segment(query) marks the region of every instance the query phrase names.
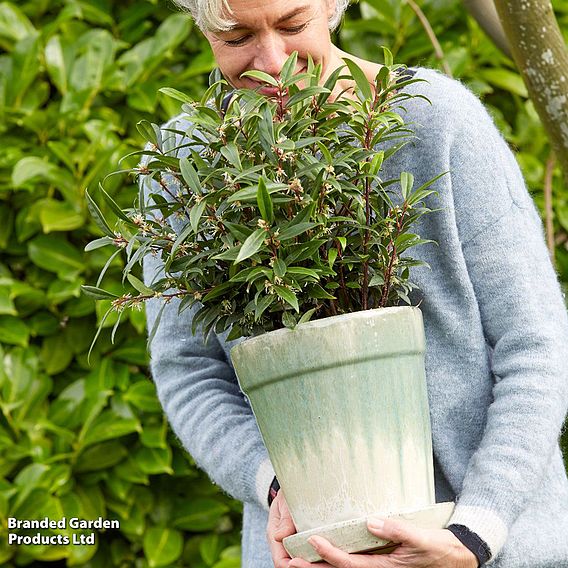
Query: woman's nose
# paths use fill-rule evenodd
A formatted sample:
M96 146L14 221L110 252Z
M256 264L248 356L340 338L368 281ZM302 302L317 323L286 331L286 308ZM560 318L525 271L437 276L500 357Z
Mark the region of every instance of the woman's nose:
M257 53L255 59L255 69L262 71L269 74L274 77L278 77L284 63L289 55L286 49L286 43L284 39L275 34L271 34L257 39Z

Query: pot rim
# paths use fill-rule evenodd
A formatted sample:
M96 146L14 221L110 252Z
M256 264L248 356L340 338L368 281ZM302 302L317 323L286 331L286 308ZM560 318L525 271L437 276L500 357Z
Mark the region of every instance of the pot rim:
M259 341L267 341L267 337L277 338L286 334L298 333L304 330L315 329L322 329L339 324L343 321L348 320L366 319L371 316L383 316L379 319L393 317L401 313L417 313L422 316L420 308L416 306L392 306L394 307L373 308L366 310L361 310L313 320L299 324L293 329L287 328L283 328L262 333L258 335L245 338L244 340L230 349L231 353L246 343L249 347L252 343Z

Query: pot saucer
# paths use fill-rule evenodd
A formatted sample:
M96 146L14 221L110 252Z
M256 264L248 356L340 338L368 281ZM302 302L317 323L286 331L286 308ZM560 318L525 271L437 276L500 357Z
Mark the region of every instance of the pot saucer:
M392 543L376 537L367 530L367 516L365 516L298 533L283 539L284 546L292 558L299 557L309 562L316 562L322 559L307 541L310 536L317 535L325 538L337 547L349 553L367 553L382 554L391 552L397 546ZM444 528L447 524L456 505L452 502L445 502L422 508L377 515L383 518L399 519L407 521L418 527L431 529Z

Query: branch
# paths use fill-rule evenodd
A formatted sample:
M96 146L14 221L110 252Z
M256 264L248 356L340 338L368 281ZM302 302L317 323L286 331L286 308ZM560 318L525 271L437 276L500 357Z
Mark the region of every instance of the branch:
M521 10L517 0L495 0L496 7L511 47L514 59L523 77L531 98L548 134L557 158L563 170L565 178L568 184L568 53L551 4L550 0L537 0L525 1Z
M500 20L493 0L464 0L464 5L486 34L501 51L512 60L512 56L508 40Z
M424 13L414 0L405 0L409 6L415 13L427 34L434 48L435 54L438 60L440 60L444 73L450 77L454 77L448 64L441 46L433 29Z

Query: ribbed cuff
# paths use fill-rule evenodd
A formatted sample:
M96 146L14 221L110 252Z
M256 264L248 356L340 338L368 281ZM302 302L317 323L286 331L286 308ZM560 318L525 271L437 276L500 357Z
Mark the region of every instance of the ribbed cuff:
M267 458L261 462L256 477L256 492L258 501L265 510L269 510L267 496L269 493L270 487L275 477L275 473L270 460Z
M486 562L491 561L499 552L503 546L508 536L508 528L498 515L491 510L482 507L457 504L448 526L459 525L467 527L470 531L476 534L486 545L490 553L490 557Z
M276 497L280 489L280 485L277 478L275 476L270 486L267 500L269 508Z
M487 561L491 558L491 552L484 540L480 538L477 534L464 525L452 524L446 528L455 535L458 540L474 554L477 559L479 567L484 566Z

